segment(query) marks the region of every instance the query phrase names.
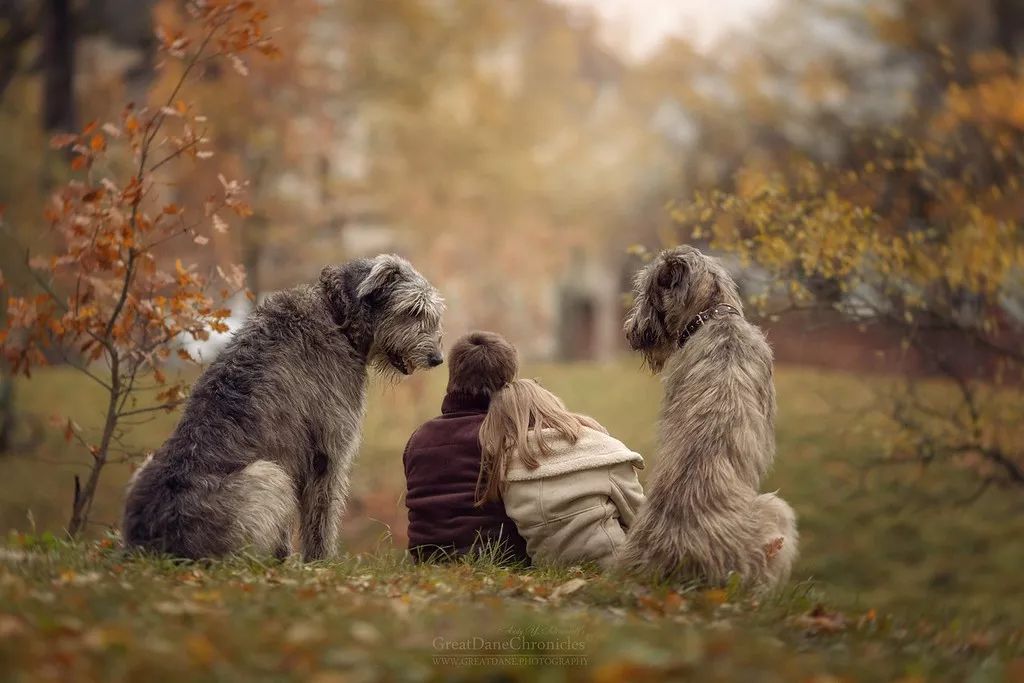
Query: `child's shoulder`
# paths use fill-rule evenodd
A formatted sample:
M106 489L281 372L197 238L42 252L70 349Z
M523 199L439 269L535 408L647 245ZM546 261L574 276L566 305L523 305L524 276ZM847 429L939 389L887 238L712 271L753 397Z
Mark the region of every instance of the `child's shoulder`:
M410 436L409 441L410 446L429 446L441 443L450 443L466 441L467 439L475 442L478 438L479 431L484 415L440 415L421 424Z

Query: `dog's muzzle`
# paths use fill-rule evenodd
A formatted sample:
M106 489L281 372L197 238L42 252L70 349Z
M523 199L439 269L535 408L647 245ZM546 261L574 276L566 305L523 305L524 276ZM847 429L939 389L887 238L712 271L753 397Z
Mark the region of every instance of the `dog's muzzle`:
M435 351L428 357L427 362L429 367L433 368L443 364L444 360L440 352Z
M395 369L403 375L410 375L411 371L405 360L399 355L392 353L387 354L388 361Z

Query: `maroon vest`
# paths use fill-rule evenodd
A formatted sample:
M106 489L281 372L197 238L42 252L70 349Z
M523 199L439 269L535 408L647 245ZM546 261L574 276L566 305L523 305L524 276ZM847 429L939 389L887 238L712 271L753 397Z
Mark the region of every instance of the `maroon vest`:
M409 549L416 561L470 553L483 540L489 543L503 543L506 561L529 563L524 541L506 513L502 502L489 502L480 507L473 505L481 458L479 431L488 407L489 399L479 395L454 392L446 395L442 404L442 415L425 423L410 438L403 456L407 484L406 503L409 521L408 527Z

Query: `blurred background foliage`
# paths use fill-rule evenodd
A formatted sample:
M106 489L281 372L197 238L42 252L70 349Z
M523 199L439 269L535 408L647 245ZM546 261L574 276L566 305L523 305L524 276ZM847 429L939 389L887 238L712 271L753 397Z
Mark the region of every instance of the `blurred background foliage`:
M234 64L242 79L211 63L191 94L209 118L216 164L176 163L164 194L183 206L199 205L218 172L248 179L253 216L200 252L185 244L169 256L204 266L241 261L257 296L313 278L323 264L387 250L408 255L448 298L447 337L483 327L507 334L548 384L653 459L658 386L634 363L622 362L621 319L629 280L647 250L686 240L726 257L777 351L780 391L779 465L773 481L799 511L806 540L797 578L816 577L854 599L1013 620L1021 613L1001 597L1019 591L1024 481L1020 391L1024 317L1024 177L1024 6L1014 0L749 0L714 4L660 1L265 0L282 57L266 64ZM49 134L116 117L125 101L162 101L175 69L155 70L154 24L171 31L188 17L177 0L0 0L0 197L7 231L44 254L50 238L41 214L52 189L67 179L60 152L49 149ZM66 516L63 480L81 463L43 426L53 412L90 426L88 395L59 367L33 383L3 381L0 527L58 528ZM444 377L436 374L376 390L347 533L351 548L371 545L386 527L400 543L405 522L398 452L416 422L436 413ZM4 244L0 264L11 289L31 290L21 254ZM100 521L115 523L127 467L121 467L97 504ZM159 445L174 420L172 416L136 428L138 451Z

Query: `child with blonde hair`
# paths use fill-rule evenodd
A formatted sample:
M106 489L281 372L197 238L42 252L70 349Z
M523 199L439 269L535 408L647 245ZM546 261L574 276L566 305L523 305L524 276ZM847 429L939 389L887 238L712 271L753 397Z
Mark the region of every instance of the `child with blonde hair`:
M645 496L636 473L644 466L642 457L611 436L603 426L590 417L570 412L559 398L531 379L512 380L493 396L480 429L482 459L476 494L477 506L503 500L505 509L526 542L527 553L535 564L566 565L593 562L609 569Z

